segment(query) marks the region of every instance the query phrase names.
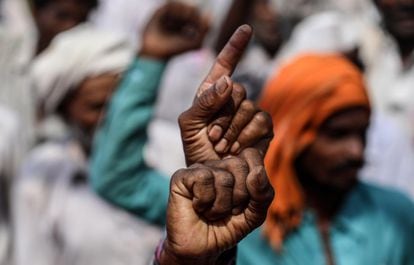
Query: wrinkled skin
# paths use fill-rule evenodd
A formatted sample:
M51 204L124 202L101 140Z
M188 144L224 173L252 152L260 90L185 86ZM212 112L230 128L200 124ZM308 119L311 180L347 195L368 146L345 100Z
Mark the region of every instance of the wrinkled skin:
M274 196L274 192L268 180L263 164L263 160L257 150L248 148L244 150L239 158L230 158L219 161L211 161L205 165L197 164L177 172L172 178L169 205L167 215L168 220L167 229L168 237L164 244L163 260L168 264L217 264L221 254L233 247L249 233L262 224L266 218L267 210ZM240 200L243 196L246 200Z
M159 263L172 265L201 264L220 264L234 246L247 235L264 222L268 208L274 197L274 191L268 180L264 167L264 157L273 134L271 118L244 100L234 96L234 85L229 77L241 56L251 36L251 28L243 25L235 33L218 57L212 69L200 87L192 106L179 117L184 149L189 167L175 173L171 181L169 202L167 213L167 235ZM223 139L233 144L226 144L227 148L217 151L218 147ZM240 145L233 149L235 139ZM235 134L227 134L232 130Z
M232 82L230 78L252 35L251 27L246 26L240 28L229 41L217 58L209 73L198 89L193 105L179 117L179 122L187 165L191 165L195 163L202 163L209 160L216 160L232 154L237 155L246 147L256 145L262 150L267 147L273 135L272 123L269 115L261 111L250 101L246 99L246 91L241 85ZM207 19L202 17L195 7L176 2L169 2L156 11L146 28L144 35L143 47L139 55L160 60L167 60L172 57L183 52L201 47L203 41L209 27Z
M230 155L238 155L245 147L256 146L264 154L273 136L272 120L268 114L259 110L251 101L245 99L245 90L238 84L234 84L229 77L233 72L245 49L252 35L252 29L246 25L238 29L218 56L208 75L200 86L192 106L179 117L179 122L187 164L201 163L211 160L217 160Z

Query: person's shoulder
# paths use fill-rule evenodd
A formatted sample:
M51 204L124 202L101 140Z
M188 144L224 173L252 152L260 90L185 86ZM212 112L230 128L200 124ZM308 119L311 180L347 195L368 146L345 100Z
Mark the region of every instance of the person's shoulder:
M362 183L361 188L365 190L369 195L376 207L382 211L389 216L394 216L400 219L407 219L414 220L414 203L408 196L397 190L389 188L386 188L370 184Z

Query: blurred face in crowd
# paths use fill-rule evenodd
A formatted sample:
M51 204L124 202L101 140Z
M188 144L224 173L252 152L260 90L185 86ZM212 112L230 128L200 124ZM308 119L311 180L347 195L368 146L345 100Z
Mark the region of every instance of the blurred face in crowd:
M77 128L79 128L86 137L91 140L95 130L100 120L104 114L105 106L110 99L119 81L119 75L111 74L104 74L99 76L86 79L72 94L70 94L63 104L61 110L66 120Z
M252 12L252 19L251 23L255 30L255 37L270 55L274 56L281 44L281 36L279 28L278 14L273 8L273 6L266 0L256 0Z
M363 166L364 158L365 136L369 123L370 114L365 108L352 108L338 113L333 116L323 123L313 144L300 155L296 164L299 178L305 189L307 185L315 186L334 191L345 192L351 189L357 181L357 176L359 169Z
M88 1L72 0L55 0L49 2L43 6L34 9L34 16L40 36L40 43L38 48L38 52L46 48L54 37L59 33L69 29L86 20L91 9L91 4L87 4Z
M414 0L374 0L377 6L382 14L386 28L398 39L403 40L407 40L414 41Z

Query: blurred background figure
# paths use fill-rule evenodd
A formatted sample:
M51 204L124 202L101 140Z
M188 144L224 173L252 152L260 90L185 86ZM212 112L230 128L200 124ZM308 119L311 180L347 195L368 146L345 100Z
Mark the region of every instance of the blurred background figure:
M104 112L105 103L110 99L122 76L134 57L135 49L126 39L106 32L98 31L87 25L82 25L57 37L51 44L37 59L32 68L33 84L39 98L39 105L45 116L56 113L63 119L68 127L66 135L61 139L48 140L30 152L16 182L13 203L15 222L15 254L16 264L130 264L141 260L145 264L145 253L149 251L142 242L143 238L150 244L156 244L159 232L148 227L143 228L139 222L125 212L112 208L91 192L88 183L88 157L94 130Z
M129 40L106 30L99 30L89 24L78 26L57 36L48 47L36 58L31 71L34 88L42 118L47 118L51 115L58 115L67 127L61 138L50 138L30 152L17 182L15 195L16 237L16 264L120 264L148 264L156 244L161 236L161 229L131 215L124 209L115 209L96 196L89 187L89 162L95 131L101 119L110 122L120 122L116 128L119 135L125 135L135 119L144 120L149 119L156 91L147 91L156 88L165 65L164 61L175 55L201 46L207 27L198 15L178 21L185 24L197 19L197 26L189 39L188 32L169 28L164 19L172 19L177 15L180 19L181 6L169 5L156 13L149 22L144 33L142 49L138 50ZM132 154L124 159L118 156L111 162L122 169L129 158L134 164L139 164L142 150L122 141L126 145L116 146L124 150L132 150ZM130 111L142 111L131 116L123 112L122 118L113 117L113 112L111 108L106 113L106 105L113 98L114 104L118 104ZM168 183L154 178L154 183L168 194ZM167 203L159 196L151 197L151 209L157 204ZM140 109L133 105L137 101L145 101L144 107ZM112 138L101 144L110 144L118 139ZM134 134L132 139L143 140ZM199 37L199 41L194 41L195 33ZM39 240L46 243L38 245ZM153 187L147 186L150 191Z
M149 130L149 143L147 147L147 162L167 174L173 173L178 165L184 165L184 158L181 147L179 131L176 122L177 117L191 104L196 87L200 84L214 58L214 53L211 48L220 30L228 8L230 1L213 0L205 1L189 0L191 1L175 1L183 2L196 8L203 14L209 18L210 24L210 30L203 48L195 51L190 51L170 59L166 68L166 72L161 81L161 87L154 119ZM98 9L92 19L93 23L99 27L119 32L128 36L139 48L142 42L141 37L145 27L154 10L166 2L165 0L147 1L122 0L116 2L102 0ZM169 104L172 100L175 104Z
M86 0L88 1L74 0L65 1L59 0L34 0L29 2L31 6L33 17L36 27L38 33L38 37L36 47L36 54L41 53L50 43L56 35L73 27L87 20L90 13L98 4L98 0Z
M147 129L154 113L155 103L160 86L161 80L166 68L167 63L175 56L191 50L200 48L208 30L208 22L197 9L192 6L176 2L170 2L159 8L149 22L143 34L143 41L141 49L130 70L124 79L114 98L110 103L107 116L101 125L97 134L91 161L91 182L94 189L104 198L116 205L127 210L139 218L162 227L165 223L165 217L170 177L150 167L145 161L144 150L148 137Z
M20 143L26 150L30 148L36 140L36 128L37 112L34 99L35 93L32 88L28 70L33 59L46 48L57 34L73 27L82 22L86 21L90 12L98 5L96 0L81 1L75 0L66 1L54 0L4 0L1 4L1 12L2 18L0 28L1 37L0 42L1 47L0 52L0 62L2 81L0 93L0 103L4 104L17 113L22 124L23 134Z
M372 0L379 12L380 16L380 21L374 25L366 32L364 32L361 50L361 56L366 66L366 76L368 81L370 94L376 111L383 113L391 117L411 138L411 145L414 146L414 89L413 89L414 75L414 1L394 1Z
M15 129L13 134L4 135L3 132L9 132L7 121L2 120L1 124L3 147L5 148L2 152L2 171L5 165L9 168L20 168L20 163L36 141L36 125L35 92L32 88L29 72L30 65L37 54L41 52L59 32L66 30L85 20L87 14L80 15L81 12L88 12L97 5L95 1L38 1L16 0L5 0L0 3L0 104L9 110L19 123L19 130ZM11 218L14 201L13 194L15 175L19 170L9 171L1 176L2 215L12 224L7 226L9 235L14 235L11 231L15 220ZM12 247L13 237L9 238L8 246L2 232L1 247L3 252L8 247L10 251L7 255L11 256L15 252ZM2 231L6 228L2 224Z
M366 131L369 125L370 115L370 106L362 75L355 66L343 56L308 54L293 60L282 68L279 73L270 80L265 89L261 102L261 107L272 115L274 130L279 140L271 142L265 161L266 169L272 184L279 192L269 209L267 219L262 231L265 237L257 230L239 244L239 264L380 264L386 262L394 264L409 264L414 258L410 246L414 239L414 206L407 197L399 193L360 182L358 172L364 164L364 150L366 143ZM390 228L386 232L384 226Z
M1 2L0 41L0 77L1 81L0 88L0 104L7 107L16 114L21 122L22 133L21 137L18 141L22 148L27 151L34 139L34 121L35 117L34 112L34 108L33 95L30 89L30 81L27 73L28 65L33 55L34 51L36 35L32 18L28 4L25 0L21 0L13 1L5 0Z

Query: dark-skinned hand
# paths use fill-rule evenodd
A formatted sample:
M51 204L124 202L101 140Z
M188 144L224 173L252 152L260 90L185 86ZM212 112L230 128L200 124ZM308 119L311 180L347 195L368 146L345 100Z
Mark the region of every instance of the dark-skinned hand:
M247 148L237 157L231 157L218 161L210 161L203 164L195 164L188 168L176 172L171 180L170 195L167 216L167 237L164 242L160 263L172 265L178 264L182 265L191 264L219 264L223 254L237 245L238 242L264 222L268 208L274 196L274 192L268 180L263 164L263 157L256 148Z
M148 23L144 31L142 47L139 55L147 57L162 60L167 60L176 55L192 50L200 48L207 33L209 28L209 23L207 19L201 15L197 8L187 4L175 1L171 2L168 2L156 11Z
M211 160L218 160L229 155L237 155L247 147L256 146L263 156L273 136L273 130L271 118L268 114L259 110L252 101L245 99L246 95L245 89L241 85L232 82L230 76L235 69L252 35L252 30L247 24L239 27L219 54L213 66L198 90L192 106L179 117L179 122L187 164L201 163Z

